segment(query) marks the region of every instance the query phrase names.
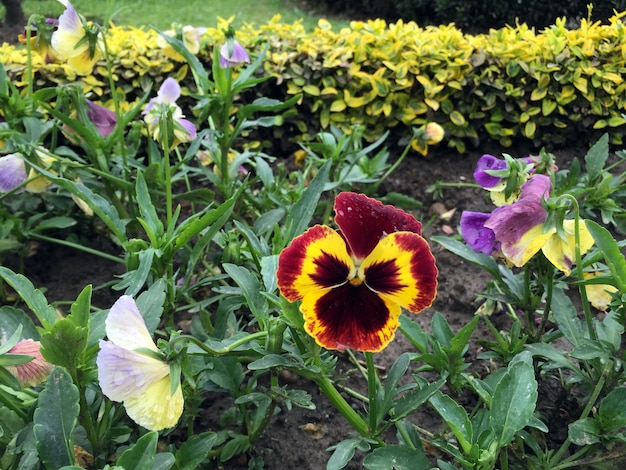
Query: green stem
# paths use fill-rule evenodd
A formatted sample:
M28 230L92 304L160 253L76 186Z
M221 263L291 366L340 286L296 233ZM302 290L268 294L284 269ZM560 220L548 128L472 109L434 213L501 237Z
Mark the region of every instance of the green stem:
M118 97L116 91L113 71L109 53L108 44L106 38L106 30L101 30L104 47L104 54L108 75L109 85L111 92L111 97L113 101L115 114L117 123L121 122L123 116L121 111ZM124 173L127 179L129 179L129 172L128 174L129 167L127 163L127 150L125 145L123 132L119 129L115 129L119 137L119 150L122 156Z
M379 185L392 173L393 173L402 162L408 153L411 147L411 141L409 141L402 153L396 160L388 169L378 181L377 184Z
M78 244L69 241L57 239L36 233L37 232L30 232L28 235L29 238L37 239L58 244L62 245L86 252L87 253L98 256L107 260L122 264L125 264L124 260L116 256L108 254L107 253Z
M226 76L227 89L224 97L222 113L222 120L221 125L222 136L220 140L220 173L221 171L220 179L222 186L223 197L227 199L231 196L231 189L229 186L229 151L232 144L233 137L230 131L230 112L233 100L232 91L232 70L229 68L223 69Z
M83 425L87 435L87 438L91 444L94 450L94 455L98 455L99 451L99 443L98 435L96 431L85 395L85 391L83 388L80 392L80 409L79 413L81 417L81 424Z
M554 271L553 269L552 276L548 276L547 283L545 308L543 314L542 319L539 330L536 337L541 337L545 330L551 308L551 301L553 293L554 275Z
M370 437L370 430L368 425L362 418L347 402L327 376L321 374L313 379L320 389L333 405L360 435L364 437Z
M31 42L32 32L32 16L28 21L26 28L26 34L27 68L27 95L29 100L33 99L32 98L33 92L33 77L32 54Z
M364 352L367 370L368 391L369 411L369 426L371 435L374 435L378 427L378 399L377 394L379 379L375 367L373 355L371 352Z
M585 319L590 338L593 340L597 340L596 330L593 326L592 316L589 302L587 296L586 288L583 282L579 286L579 291L580 295ZM576 265L576 269L579 280L584 280L581 252L580 249L580 229L579 225L580 223L577 202L575 208L575 245Z
M228 354L238 347L249 342L259 339L267 337L267 331L260 331L246 336L234 341L227 346L217 349L212 348L194 336L188 335L181 335L171 340L171 346L180 341L187 341L197 346L205 352L211 355L218 356Z

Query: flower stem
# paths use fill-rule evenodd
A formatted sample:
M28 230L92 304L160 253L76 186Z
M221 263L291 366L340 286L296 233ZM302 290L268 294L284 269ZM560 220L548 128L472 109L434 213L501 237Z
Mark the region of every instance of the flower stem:
M364 437L370 437L370 430L368 425L356 411L350 406L331 381L326 375L322 374L314 378L313 379L320 389L333 405L360 435Z
M364 352L367 370L368 391L369 411L369 421L370 433L374 435L378 427L378 402L377 395L378 381L379 381L375 366L373 355L371 352Z
M237 348L242 345L255 340L267 337L267 331L261 331L245 336L234 341L227 346L217 349L209 347L208 345L192 335L180 335L170 341L172 345L177 342L185 340L197 346L205 352L212 355L217 356L228 354Z
M78 244L65 240L58 239L50 237L34 232L29 232L29 237L70 247L90 254L98 256L107 260L122 264L124 264L124 260L116 256L94 249Z

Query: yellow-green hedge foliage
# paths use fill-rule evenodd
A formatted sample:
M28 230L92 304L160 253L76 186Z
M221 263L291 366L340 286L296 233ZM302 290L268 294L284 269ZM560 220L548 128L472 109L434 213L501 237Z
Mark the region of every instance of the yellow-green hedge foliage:
M354 23L336 32L327 21L321 20L313 32L306 32L300 23L282 24L279 17L262 26L245 25L236 35L253 57L268 45L264 71L277 78L264 83L256 92L282 99L302 93L297 109L286 112L282 138L308 140L321 129L333 124L348 132L354 123L366 124L368 139L374 139L390 128L396 138L409 137L411 127L435 120L444 126L448 144L463 152L466 143L489 137L508 147L518 137L529 139L538 145L560 143L569 138L593 137L594 132L610 131L614 143L621 143L626 126L623 114L626 102L626 40L622 14L612 18L609 24L591 23L583 19L578 29L566 29L564 18L544 31L538 32L524 25L493 30L487 34L466 35L452 25L423 28L412 22L388 24L381 20ZM135 102L153 81L172 76L194 89L188 66L157 45L157 32L150 30L114 26L109 31L107 41L116 88L129 102ZM78 77L64 64L45 64L35 57L36 88L81 80L85 89L106 103L110 96L105 63L99 64L91 77ZM0 59L16 84L25 87L25 50L4 44L0 49ZM199 57L209 71L212 45L221 46L225 21L205 33Z

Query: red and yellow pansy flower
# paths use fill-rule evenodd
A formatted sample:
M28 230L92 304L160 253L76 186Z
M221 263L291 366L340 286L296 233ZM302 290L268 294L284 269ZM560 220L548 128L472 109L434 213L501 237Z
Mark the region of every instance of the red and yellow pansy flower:
M302 300L300 309L304 317L306 330L320 346L330 349L352 349L369 352L381 351L393 338L399 323L399 316L403 308L418 313L432 304L436 294L438 271L427 241L421 236L421 223L408 213L360 194L345 192L337 196L334 206L338 231L324 225L316 225L298 237L280 254L277 275L279 288L283 296L291 302Z

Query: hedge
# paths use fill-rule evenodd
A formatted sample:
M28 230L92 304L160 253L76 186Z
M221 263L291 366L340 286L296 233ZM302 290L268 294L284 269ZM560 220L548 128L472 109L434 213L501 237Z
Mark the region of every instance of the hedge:
M532 142L535 146L562 144L571 139L591 141L607 130L615 144L622 144L626 121L623 114L626 101L626 45L623 12L611 18L608 24L583 20L577 29L567 29L565 18L559 19L556 24L539 32L523 24L492 30L487 34L467 35L453 25L420 28L415 22L356 21L336 32L326 20L321 20L314 31L307 33L301 23L281 24L279 16L261 26L246 25L237 32L237 38L250 52L253 58L267 47L264 72L276 78L265 82L253 92L281 100L302 93L297 107L284 113L282 126L275 129L274 138L293 141L310 141L316 133L333 125L349 133L355 124L366 125L366 139L373 141L389 129L397 142L409 138L412 127L431 121L439 122L446 131L446 144L464 153L467 144L490 138L507 147L520 139ZM130 107L155 83L171 75L182 82L188 94L195 90L189 67L172 51L157 44L158 33L152 30L113 25L107 31L107 42L111 68L118 92ZM90 76L78 76L65 64L47 64L34 55L35 87L62 85L71 82L81 82L85 92L106 105L110 100L106 63L100 62ZM0 59L17 87L26 86L26 54L23 47L4 44L0 49ZM213 46L221 45L226 24L222 19L216 27L206 29L198 56L209 72Z

